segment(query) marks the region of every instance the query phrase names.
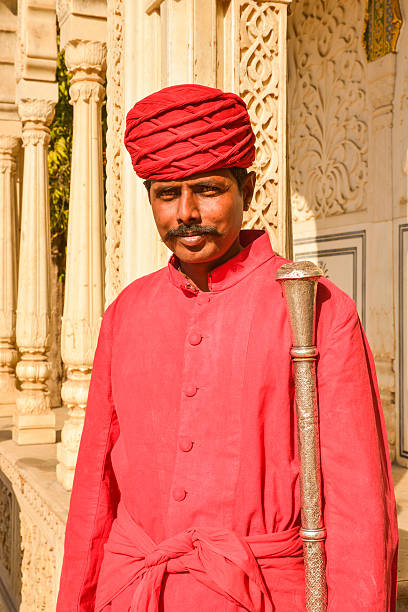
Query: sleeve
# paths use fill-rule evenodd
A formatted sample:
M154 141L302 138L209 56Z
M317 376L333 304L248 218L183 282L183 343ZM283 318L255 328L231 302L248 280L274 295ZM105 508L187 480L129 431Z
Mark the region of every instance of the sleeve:
M111 312L108 308L103 319L94 360L83 431L80 444L74 479L66 530L63 562L57 606L57 612L90 612L94 609L96 585L103 555L103 547L109 534L119 500L119 493L111 463L111 450L119 434L118 422L112 399L110 370L112 337L111 330Z
M327 558L328 609L331 612L387 612L396 610L396 582L398 535L395 502L386 432L377 383L373 358L362 328L353 302L348 298L343 301L340 315L318 345L320 353L317 369L324 510L324 517L327 530L326 552Z

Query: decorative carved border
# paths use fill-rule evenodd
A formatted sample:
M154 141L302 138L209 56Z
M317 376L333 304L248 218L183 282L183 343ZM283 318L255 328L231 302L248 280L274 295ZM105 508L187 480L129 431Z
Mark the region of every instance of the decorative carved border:
M22 561L21 566L22 583L21 588L21 610L46 610L50 612L55 609L65 530L65 519L51 510L47 502L27 480L14 464L7 459L4 454L0 453L0 470L10 482L11 487L20 508ZM38 590L35 585L40 583L44 587Z
M0 470L9 480L12 486L14 492L19 502L25 509L29 507L41 530L51 531L56 540L60 542L63 540L65 532L65 522L53 512L51 510L46 500L42 498L32 485L26 480L13 463L12 463L0 452Z
M266 229L270 235L277 237L278 229L279 184L282 172L278 138L280 113L279 98L281 93L279 48L281 43L280 38L280 26L281 13L278 5L260 0L240 0L240 51L239 74L239 92L246 103L256 137L256 157L253 168L257 173L257 182L250 210L244 215L244 227Z
M4 473L0 472L0 487L1 491L0 500L1 507L0 520L1 555L0 566L0 612L4 610L16 612L19 608L21 601L21 584L22 580L21 571L21 544L19 508L18 502L13 490L11 483Z
M123 173L123 157L122 153L124 128L124 95L123 72L124 0L107 0L108 28L107 63L107 136L106 157L107 161L106 194L106 262L105 287L106 305L110 305L122 288L121 270L122 256L122 223L123 191L122 187Z

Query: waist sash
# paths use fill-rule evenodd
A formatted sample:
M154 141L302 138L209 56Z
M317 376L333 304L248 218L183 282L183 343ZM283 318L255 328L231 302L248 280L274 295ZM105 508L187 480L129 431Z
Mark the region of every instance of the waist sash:
M271 567L271 559L303 556L298 527L282 532L243 537L230 530L191 528L156 544L130 516L123 505L119 504L118 515L113 524L108 541L105 545L105 555L98 582L95 611L99 612L126 588L135 582L135 587L130 612L158 612L161 588L165 573L176 573L189 572L195 579L234 603L251 612L272 612L274 608L260 569Z

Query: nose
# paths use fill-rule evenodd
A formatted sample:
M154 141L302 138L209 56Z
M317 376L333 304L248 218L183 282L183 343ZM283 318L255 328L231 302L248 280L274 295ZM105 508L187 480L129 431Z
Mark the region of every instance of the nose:
M187 186L183 185L180 196L178 201L177 216L177 220L179 224L184 224L189 225L193 223L199 223L201 220L200 212L197 199L193 191Z

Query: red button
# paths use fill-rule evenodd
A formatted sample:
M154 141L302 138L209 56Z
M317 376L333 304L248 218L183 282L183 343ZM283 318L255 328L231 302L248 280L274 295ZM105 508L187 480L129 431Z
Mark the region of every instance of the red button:
M186 437L181 437L179 440L179 446L180 450L184 452L188 452L192 449L193 445L193 441L190 439Z
M189 340L190 344L194 346L199 344L201 341L202 337L200 333L194 332L190 334Z
M182 501L184 500L186 496L186 492L183 488L179 487L176 487L173 491L173 497L175 501Z
M197 297L197 302L199 305L203 305L206 304L210 302L210 297L204 293L200 293Z
M185 389L185 395L188 397L192 397L196 394L197 390L197 387L193 384L189 384L191 385L187 385Z

